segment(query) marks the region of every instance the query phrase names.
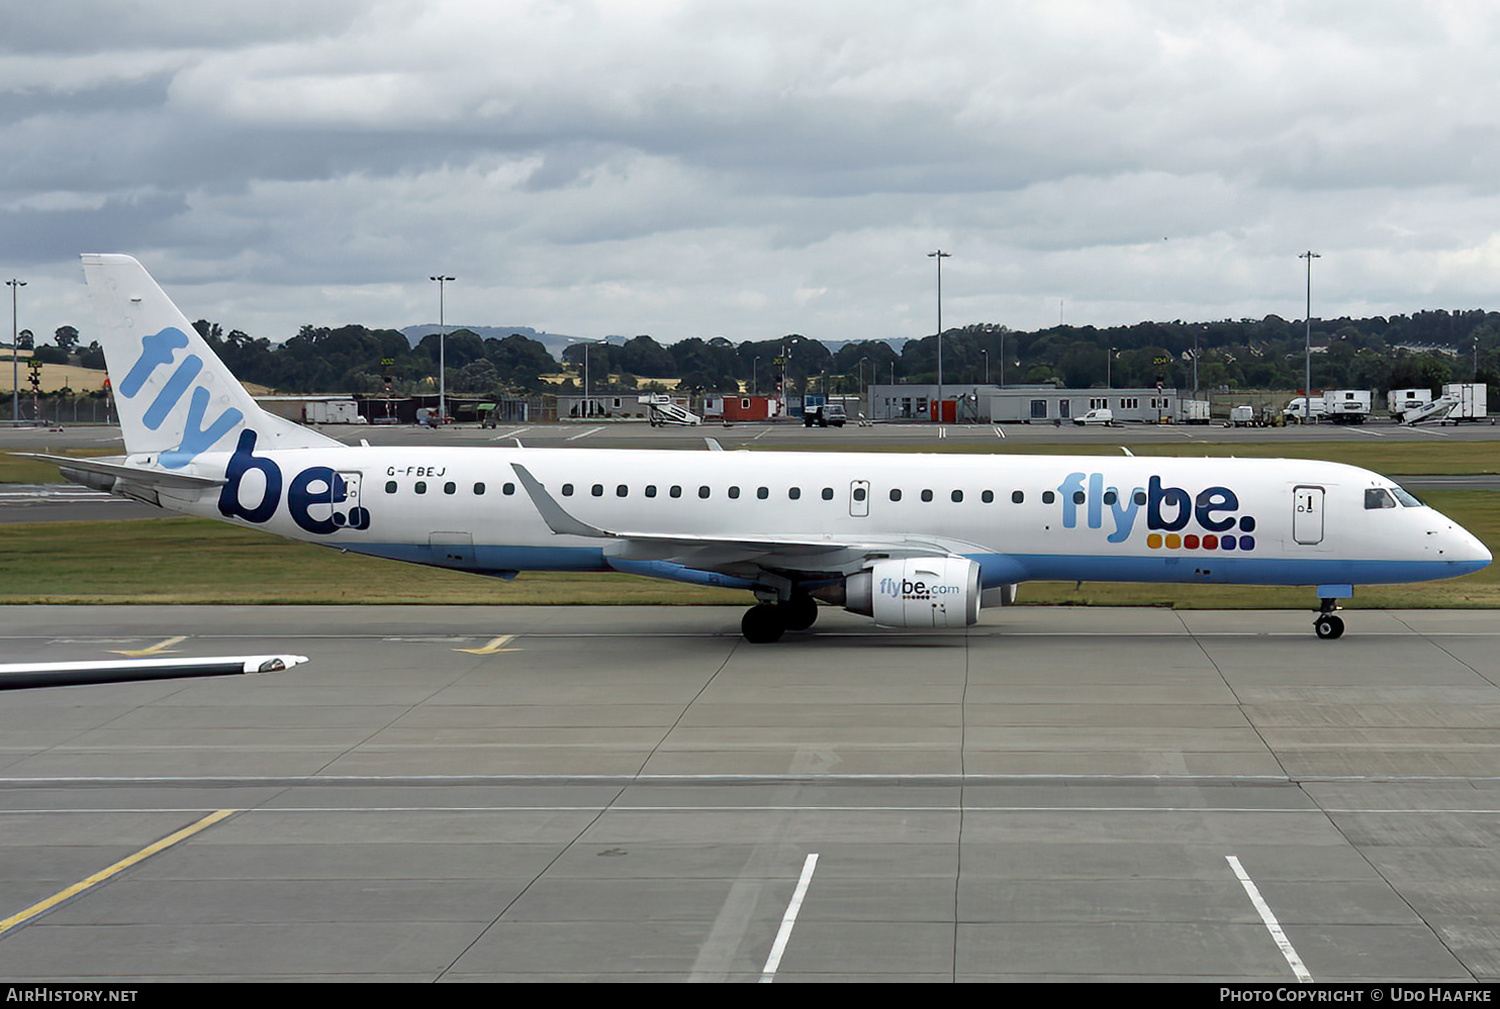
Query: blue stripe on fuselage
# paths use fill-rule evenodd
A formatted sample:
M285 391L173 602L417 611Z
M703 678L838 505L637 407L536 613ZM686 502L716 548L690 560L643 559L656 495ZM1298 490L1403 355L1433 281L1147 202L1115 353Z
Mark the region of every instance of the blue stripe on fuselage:
M1388 584L1452 578L1484 569L1483 562L1263 558L1217 554L1115 557L1094 555L1028 554L970 554L980 565L983 587L1038 580L1205 583L1302 586L1316 584ZM622 569L608 563L601 548L474 545L472 566L442 561L439 549L425 544L340 543L345 550L391 559L480 572L549 571L605 572ZM644 564L641 574L664 575ZM690 569L675 573L677 580L700 580L682 576Z

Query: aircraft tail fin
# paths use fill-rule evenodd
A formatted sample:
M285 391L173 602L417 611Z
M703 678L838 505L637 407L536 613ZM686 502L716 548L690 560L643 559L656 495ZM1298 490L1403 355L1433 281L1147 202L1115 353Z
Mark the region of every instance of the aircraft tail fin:
M338 445L334 440L267 412L260 407L137 260L126 255L88 254L81 257L128 454L156 456L155 462L168 469L182 469L201 453L232 451L244 431L254 432L261 450Z

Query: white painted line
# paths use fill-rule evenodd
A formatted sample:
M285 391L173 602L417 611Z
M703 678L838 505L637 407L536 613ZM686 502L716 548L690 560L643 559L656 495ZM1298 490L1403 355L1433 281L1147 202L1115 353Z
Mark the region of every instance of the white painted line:
M792 898L783 917L781 925L760 979L760 983L771 983L778 968L794 926L818 859L818 853L810 853L805 860L802 872Z
M1313 979L1254 883L1245 871L1237 857L1230 855L1225 858L1239 880L1287 962L1300 982L1311 983Z
M605 427L599 426L580 433L568 438L567 441L578 440L603 430Z

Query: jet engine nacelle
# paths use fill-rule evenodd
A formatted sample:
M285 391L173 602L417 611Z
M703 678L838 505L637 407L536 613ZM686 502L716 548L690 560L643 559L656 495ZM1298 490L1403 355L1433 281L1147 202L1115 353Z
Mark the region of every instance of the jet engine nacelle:
M878 625L891 627L963 627L976 623L981 597L979 564L962 557L925 557L879 561L845 580L845 606L851 611L873 617Z

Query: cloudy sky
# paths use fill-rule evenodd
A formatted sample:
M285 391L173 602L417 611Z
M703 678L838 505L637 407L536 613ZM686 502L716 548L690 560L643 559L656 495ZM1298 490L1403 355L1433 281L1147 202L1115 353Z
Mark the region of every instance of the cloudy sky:
M935 249L943 248L943 324L994 322L1025 330L1050 325L1302 315L1306 272L1298 253L1314 249L1314 315L1394 314L1430 308L1500 308L1500 6L1488 0L988 0L256 0L52 0L7 11L0 50L0 273L25 280L19 324L48 335L60 324L90 325L76 255L86 250L138 256L189 314L280 341L304 324L398 326L437 320L436 272L449 273L448 322L531 326L551 332L765 339L793 332L830 340L919 336L935 330Z

